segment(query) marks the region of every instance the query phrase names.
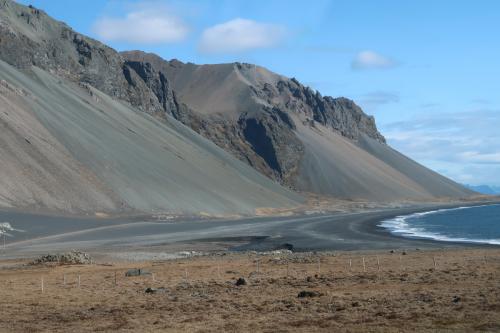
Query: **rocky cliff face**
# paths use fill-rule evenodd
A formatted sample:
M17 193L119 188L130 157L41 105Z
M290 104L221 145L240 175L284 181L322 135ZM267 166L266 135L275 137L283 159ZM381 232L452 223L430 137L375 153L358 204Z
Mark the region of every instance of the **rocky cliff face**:
M340 133L349 139L358 140L361 134L365 134L370 137L382 143L385 143L385 139L378 131L373 117L365 114L358 105L351 100L342 97L338 98L333 98L329 96L322 97L320 93L302 85L296 79L280 80L275 87L265 87L262 91L266 95L268 103L277 103L281 108L304 114L314 121L330 128Z
M237 63L233 64L208 65L209 69L192 64L185 64L177 60L166 61L155 55L138 51L122 52L128 64L134 64L133 68L146 66L156 73L153 78L142 71L137 72L147 86L156 86L159 75L171 78L173 90L178 93L180 101L189 106L185 108L169 108L177 113L164 109L176 118L268 176L294 188L304 148L294 132L296 127L293 118L293 114L304 116L312 127L316 123L324 125L352 140L357 140L362 133L380 142L385 143L385 139L377 130L373 117L368 116L352 101L345 98L324 97L299 83L296 79L289 79L270 72L254 65ZM215 105L208 111L201 104L210 103L210 94L199 90L205 89L205 82L212 80L212 77L218 77L220 82L214 82L210 89L217 90L229 81L229 85L240 87L234 96L225 96L225 91L218 95L218 99L235 99L233 110L224 105ZM199 95L207 95L206 100L196 101L192 97L192 91Z
M1 0L0 5L0 59L20 69L29 70L32 66L36 66L59 76L81 83L87 83L115 98L123 100L144 111L152 113L170 111L174 104L172 93L169 89L167 82L160 82L155 86L147 86L137 73L142 71L140 67L130 68L118 52L99 42L75 32L65 24L49 17L45 12L31 6L26 7L9 0ZM146 67L142 69L147 71Z

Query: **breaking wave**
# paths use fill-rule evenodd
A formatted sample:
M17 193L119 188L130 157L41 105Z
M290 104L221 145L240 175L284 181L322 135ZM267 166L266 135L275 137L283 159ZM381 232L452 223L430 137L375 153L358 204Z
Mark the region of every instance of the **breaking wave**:
M498 205L481 205L479 206L470 206L435 210L398 216L393 218L382 221L378 226L388 229L392 234L404 237L426 239L430 239L438 241L452 242L469 243L489 244L494 245L500 245L500 239L475 238L459 237L448 236L442 233L429 231L425 227L412 225L411 221L415 219L419 219L425 216L436 214L441 214L459 210L463 210L488 206L500 206Z
M12 227L10 223L6 222L2 222L1 224L0 222L0 235L1 237L4 233L7 236L13 236L8 232L23 232L23 230L16 229Z

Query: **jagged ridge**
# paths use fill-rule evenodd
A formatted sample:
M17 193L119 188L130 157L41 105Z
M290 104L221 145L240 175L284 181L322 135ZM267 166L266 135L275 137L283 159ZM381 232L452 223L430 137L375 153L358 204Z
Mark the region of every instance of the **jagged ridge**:
M179 99L193 109L173 115L179 120L234 154L268 176L293 187L296 183L297 172L303 153L303 146L294 133L295 125L290 116L290 111L307 116L311 122L317 122L329 127L354 141L363 133L385 144L385 139L377 130L373 117L368 116L352 101L345 98L324 97L299 83L295 78L289 79L254 65L237 63L216 65L203 65L185 64L177 60L167 62L155 55L138 51L122 52L130 67L138 68L147 64L153 68L157 77L163 73L172 81L172 87L179 95ZM151 77L138 73L145 82L151 82ZM212 73L213 78L207 77ZM202 85L201 89L195 86Z

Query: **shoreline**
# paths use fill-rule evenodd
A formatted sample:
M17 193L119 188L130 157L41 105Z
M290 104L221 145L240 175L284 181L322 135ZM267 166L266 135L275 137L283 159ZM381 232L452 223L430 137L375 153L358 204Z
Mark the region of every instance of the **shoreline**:
M7 244L6 250L0 258L14 258L31 257L50 252L66 252L72 249L77 249L95 254L129 253L133 259L133 252L151 253L152 258L160 252L171 253L182 251L198 251L210 253L216 251L232 251L236 252L253 251L269 251L291 245L295 252L322 251L369 251L417 248L421 249L458 248L498 248L498 245L440 241L429 239L416 239L395 235L385 228L379 226L381 221L404 215L441 209L499 204L496 200L491 202L465 202L445 204L440 203L416 205L410 207L383 209L357 212L269 217L256 217L231 220L144 221L116 220L112 222L100 220L85 221L62 219L54 221L49 219L43 222L43 234L38 234L34 231L29 235L29 229L38 230L42 221L24 221L24 226L12 225L16 228L27 230L19 241ZM61 226L70 230L60 230Z
M392 231L387 228L380 226L382 222L393 219L400 216L407 216L419 213L424 213L444 209L446 210L464 207L478 207L494 205L499 205L500 201L492 201L485 203L468 203L427 206L416 209L412 209L404 210L397 214L393 212L370 219L363 227L367 232L400 240L402 239L412 243L419 243L426 245L430 245L430 248L455 248L459 249L476 248L499 248L500 245L496 244L481 243L477 242L455 241L450 241L438 240L430 238L420 237L413 237L394 234Z
M452 212L466 210L470 209L500 206L500 204L491 203L493 204L488 204L468 206L463 206L447 208L441 208L433 210L400 215L394 217L381 220L378 226L388 231L393 235L409 239L424 240L431 240L440 242L451 243L485 245L500 246L500 240L497 238L476 238L470 237L464 234L463 236L448 236L438 231L428 231L425 226L415 229L408 221L408 219L417 218L424 216L441 214L445 215Z

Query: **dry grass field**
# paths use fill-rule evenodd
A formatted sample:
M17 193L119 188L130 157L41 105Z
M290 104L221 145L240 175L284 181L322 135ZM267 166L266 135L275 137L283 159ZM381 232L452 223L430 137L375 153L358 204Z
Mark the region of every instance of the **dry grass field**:
M92 331L149 332L317 332L399 332L403 331L440 332L500 331L500 249L469 249L465 250L388 252L279 254L259 255L255 253L216 255L160 262L130 263L100 263L84 266L34 266L6 260L0 263L0 332L88 332ZM154 274L138 277L125 277L126 270L138 267ZM246 285L236 286L235 282L242 276L246 281ZM146 293L146 288L153 288L151 293Z

